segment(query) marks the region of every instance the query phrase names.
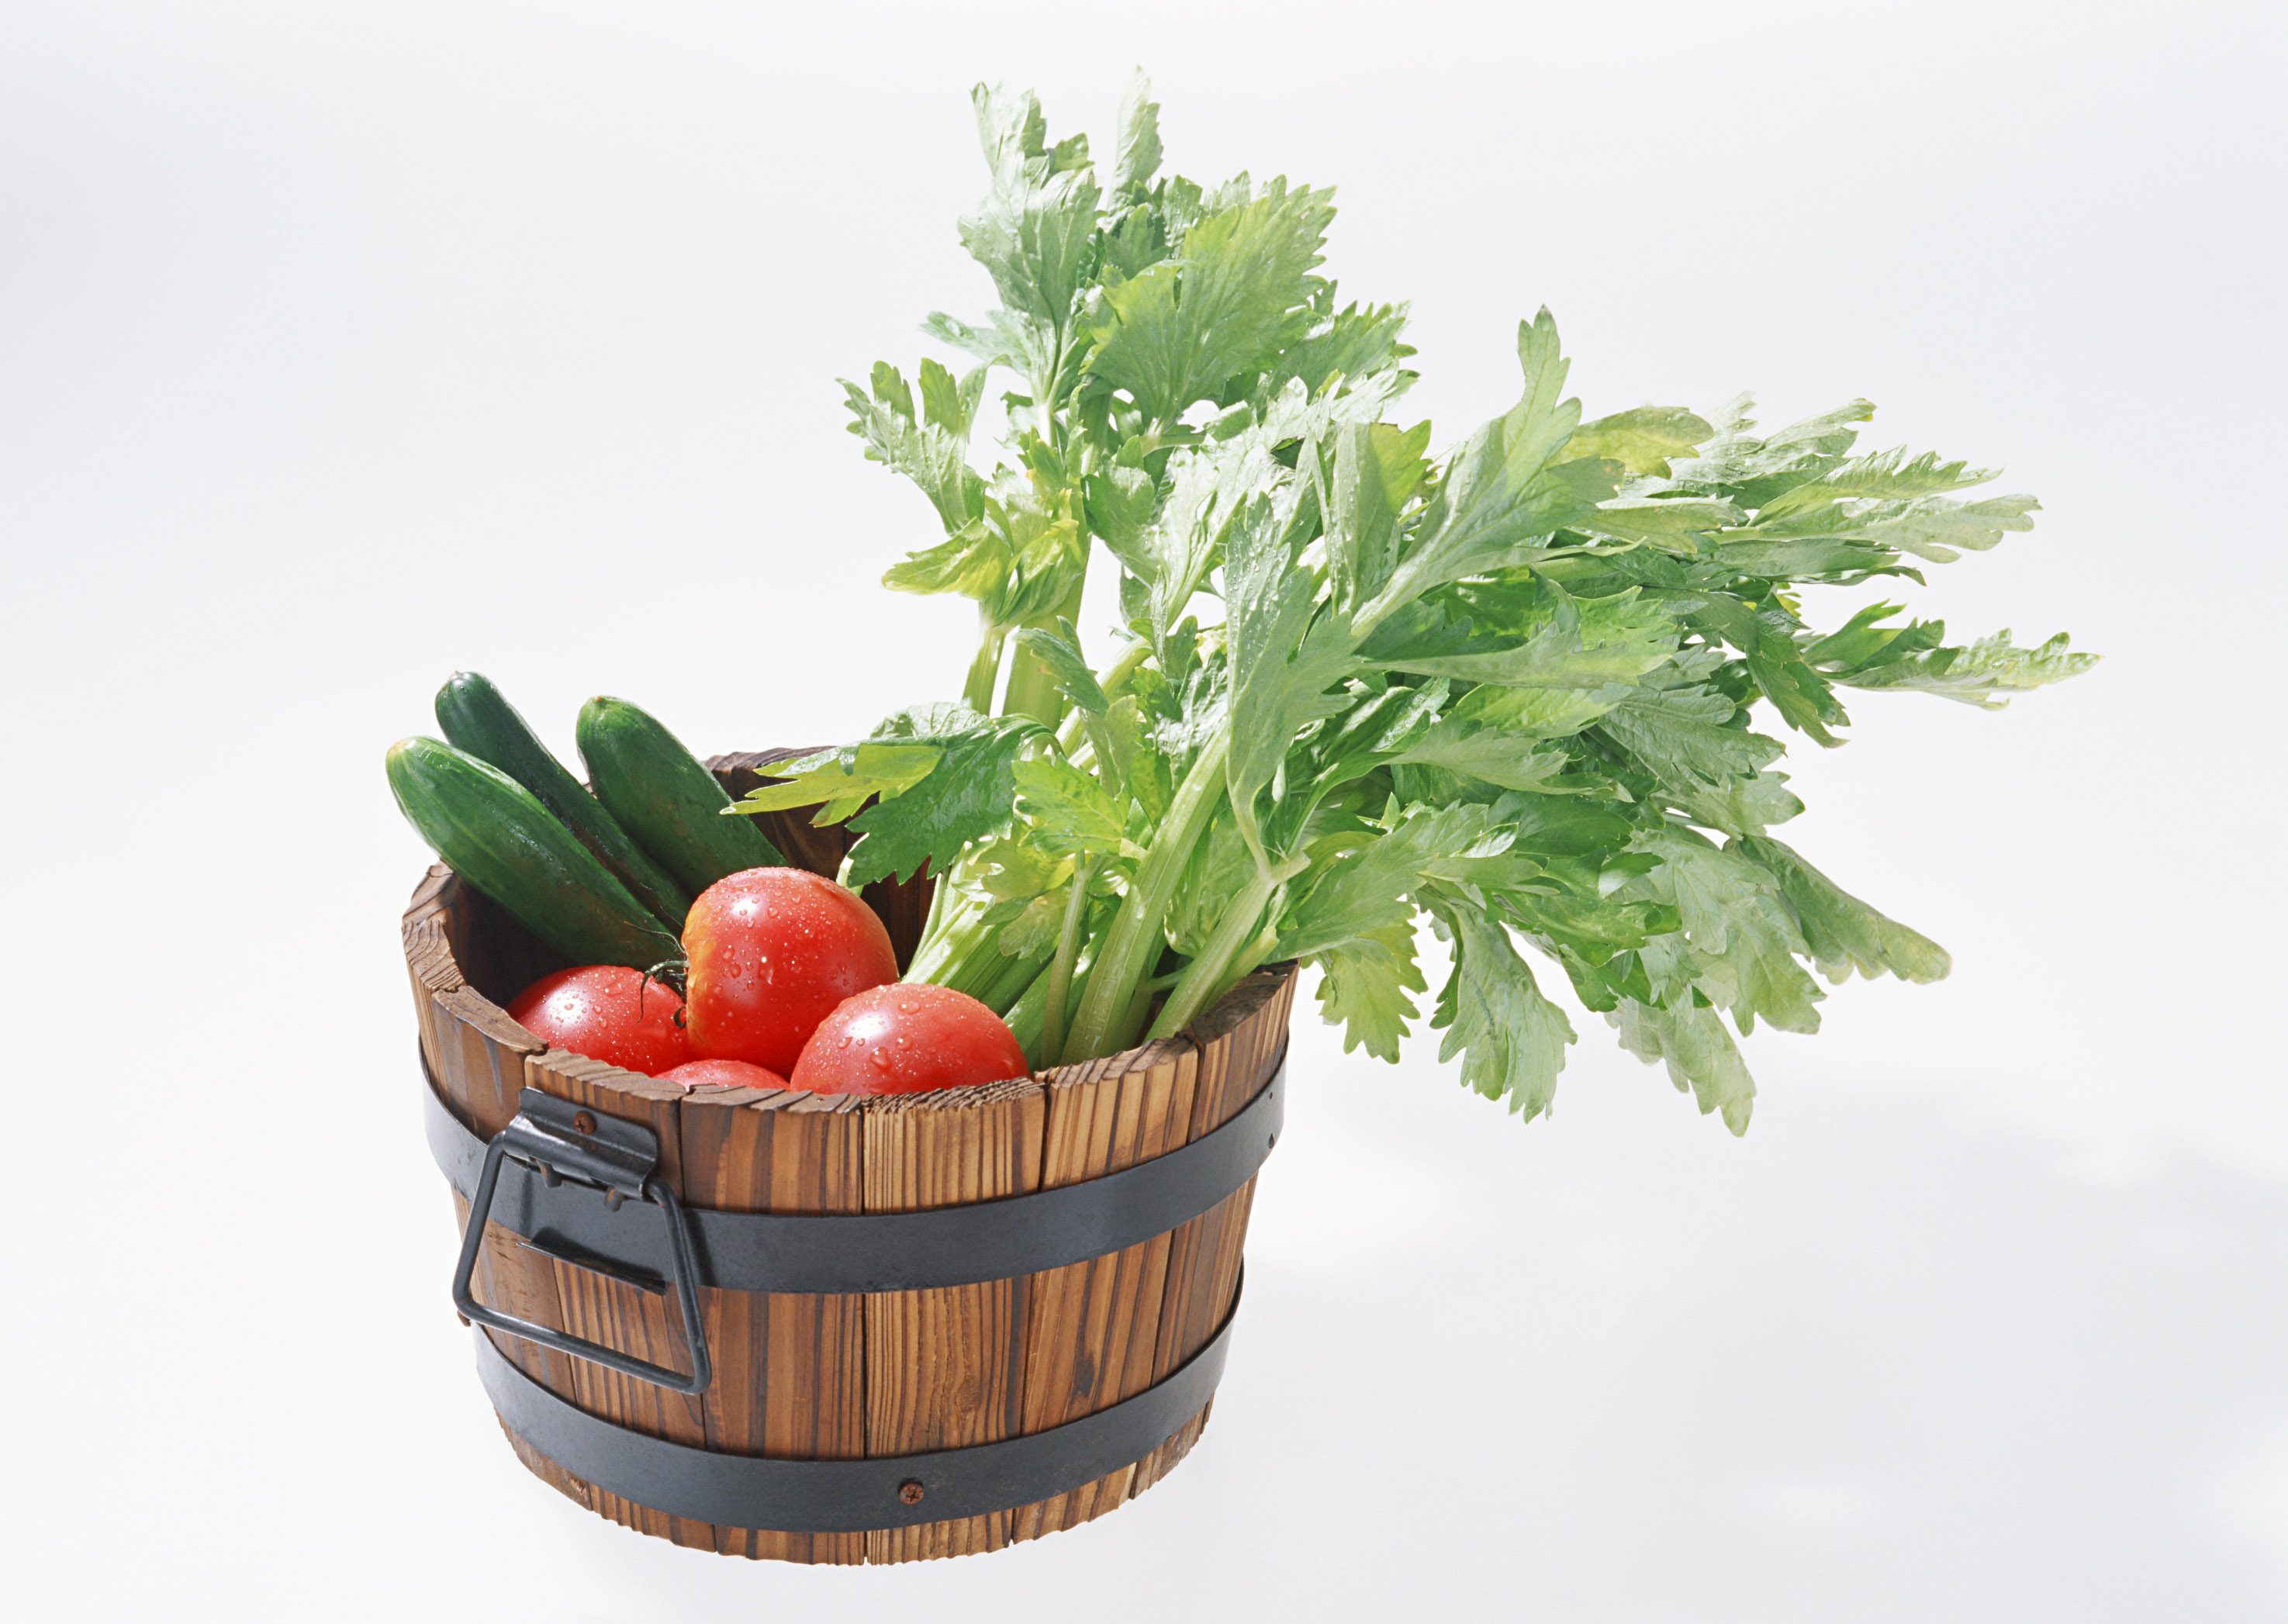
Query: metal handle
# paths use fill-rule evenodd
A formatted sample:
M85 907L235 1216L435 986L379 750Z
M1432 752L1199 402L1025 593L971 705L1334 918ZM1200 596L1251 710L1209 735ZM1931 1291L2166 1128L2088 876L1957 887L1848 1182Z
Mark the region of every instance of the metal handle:
M698 1276L687 1218L671 1189L655 1176L657 1137L635 1124L595 1116L533 1089L522 1090L518 1116L489 1142L471 1208L452 1283L453 1304L466 1319L687 1396L702 1393L711 1385L712 1372L695 1286ZM471 1284L504 1157L532 1164L551 1185L565 1179L598 1188L606 1205L618 1209L630 1193L663 1210L671 1233L669 1284L679 1306L694 1367L688 1374L486 1306L474 1299Z

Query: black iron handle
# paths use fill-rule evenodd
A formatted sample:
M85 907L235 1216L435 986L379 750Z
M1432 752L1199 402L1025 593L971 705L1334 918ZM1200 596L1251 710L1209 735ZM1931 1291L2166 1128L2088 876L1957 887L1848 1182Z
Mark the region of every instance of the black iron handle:
M599 1119L529 1088L521 1092L519 1115L489 1143L469 1214L451 1287L454 1306L466 1320L597 1364L679 1394L697 1395L711 1386L712 1372L696 1290L697 1271L688 1222L672 1191L655 1175L657 1140L644 1129L609 1118L610 1130L593 1148L565 1136L568 1126L584 1137L598 1135ZM668 1284L679 1307L694 1367L688 1374L486 1306L474 1299L471 1284L504 1160L511 1155L536 1166L551 1184L568 1178L600 1189L601 1200L616 1209L630 1192L663 1211L670 1235Z

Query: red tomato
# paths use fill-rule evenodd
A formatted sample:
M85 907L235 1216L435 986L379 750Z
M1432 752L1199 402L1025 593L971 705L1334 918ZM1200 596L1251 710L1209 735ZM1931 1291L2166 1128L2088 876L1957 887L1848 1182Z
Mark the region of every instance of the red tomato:
M789 1086L782 1075L743 1060L703 1058L686 1062L656 1075L658 1080L676 1082L687 1089L703 1086L766 1089L784 1089Z
M686 919L682 940L687 960L688 1031L696 1055L745 1060L787 1076L817 1024L854 993L895 980L898 973L891 940L880 920L854 892L809 871L789 867L757 867L725 876L697 898Z
M899 984L876 987L847 999L820 1024L790 1074L790 1088L814 1091L881 1094L916 1092L1021 1077L1030 1073L1023 1051L1007 1026L984 1004L957 990L932 985Z
M671 986L621 965L594 965L562 970L529 985L508 1009L511 1017L548 1043L629 1070L655 1075L695 1058L695 1050L675 1018L683 1003Z

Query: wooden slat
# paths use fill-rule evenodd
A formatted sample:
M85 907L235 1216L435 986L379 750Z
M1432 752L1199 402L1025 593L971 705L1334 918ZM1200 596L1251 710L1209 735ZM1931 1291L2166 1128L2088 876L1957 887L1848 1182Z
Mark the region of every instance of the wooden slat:
M568 1333L649 1361L687 1372L692 1356L671 1291L647 1291L618 1279L559 1259L552 1263ZM525 1058L526 1082L551 1095L649 1128L660 1140L659 1174L680 1197L680 1087L552 1048ZM589 1413L636 1430L684 1444L704 1445L706 1435L702 1401L584 1359L570 1358L571 1400ZM713 1550L719 1541L714 1526L639 1505L600 1488L593 1489L595 1509L626 1525L687 1545ZM631 1202L621 1213L631 1223L660 1222L657 1212Z
M996 1441L1021 1429L1021 1356L1028 1310L1024 1279L949 1288L870 1295L865 1300L868 1456L881 1457ZM864 1113L864 1203L868 1211L918 1210L1026 1192L1039 1188L1045 1099L1039 1084L1024 1080L930 1093L869 1099ZM871 1563L915 1560L997 1549L1009 1542L1011 1513L1003 1512L867 1533L867 1555Z
M545 975L567 967L568 962L544 946L512 916L455 875L444 892L449 906L436 915L445 928L458 974L493 1007L504 1011L524 988Z
M794 1459L862 1459L865 1453L863 1298L855 1296L708 1290L702 1296L716 1377L703 1401L707 1446L730 1453ZM697 1090L680 1105L683 1185L694 1203L725 1211L814 1213L862 1212L863 1122L855 1097L775 1090ZM717 1549L727 1554L818 1564L855 1565L865 1561L866 1535L719 1527Z
M1283 1056L1293 991L1293 974L1283 970L1252 976L1211 1013L1216 1026L1196 1027L1204 1040L1190 1137L1199 1137L1222 1125L1253 1098ZM1254 1184L1252 1179L1218 1207L1178 1232L1155 1365L1156 1381L1181 1366L1211 1339L1227 1315L1236 1283Z
M543 1049L538 1040L464 985L449 947L457 916L483 904L440 865L432 868L409 906L403 929L422 1035L423 1054L449 1109L480 1136L489 1137L512 1116L525 1057ZM473 1282L478 1301L519 1317L560 1328L562 1314L552 1266L511 1232L489 1222ZM568 1357L489 1329L487 1336L519 1369L552 1390L568 1394L571 1373ZM457 1231L465 1232L467 1203L454 1195Z
M1024 1378L1024 1431L1045 1430L1107 1407L1151 1385L1172 1236L1164 1234L1116 1253L1030 1277ZM1198 1053L1188 1040L1176 1039L1107 1061L1061 1068L1048 1078L1044 1186L1078 1183L1156 1157L1186 1143L1193 1112ZM1012 1537L1023 1540L1076 1525L1127 1499L1132 1467L1124 1466L1089 1485L1015 1510Z

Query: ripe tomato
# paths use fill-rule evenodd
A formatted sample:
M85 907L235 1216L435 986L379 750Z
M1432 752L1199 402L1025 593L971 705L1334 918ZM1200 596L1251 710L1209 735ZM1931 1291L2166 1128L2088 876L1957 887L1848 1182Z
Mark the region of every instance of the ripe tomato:
M511 1017L548 1043L632 1071L655 1075L695 1058L694 1049L675 1018L683 1003L671 987L623 965L592 965L559 971L528 986L508 1008Z
M891 940L880 920L854 892L817 875L792 867L758 867L727 875L701 894L687 916L682 939L687 963L688 1032L697 1056L743 1059L783 1075L790 1074L814 1028L844 1000L862 990L895 980L898 973Z
M703 1086L766 1089L784 1089L788 1085L783 1076L759 1066L736 1059L704 1058L687 1061L656 1075L658 1080L675 1082L688 1089Z
M790 1088L814 1091L878 1094L916 1092L1026 1076L1030 1071L1020 1044L1005 1024L984 1004L957 990L932 985L898 984L875 987L849 998L821 1022L790 1074Z

